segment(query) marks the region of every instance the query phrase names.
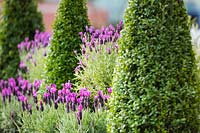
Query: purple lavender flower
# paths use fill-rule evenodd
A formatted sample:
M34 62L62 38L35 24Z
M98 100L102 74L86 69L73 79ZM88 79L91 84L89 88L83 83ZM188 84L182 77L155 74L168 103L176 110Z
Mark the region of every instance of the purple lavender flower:
M55 94L57 90L56 87L55 83L54 85L53 83L51 86L50 92L53 94Z
M41 80L35 80L33 85L36 91L38 91L39 88L42 82Z
M94 96L94 107L97 111L98 107L98 96Z
M113 93L112 92L112 88L111 87L107 88L108 95L109 94Z
M1 93L2 97L3 104L4 102L5 104L6 96L6 89L3 89Z
M72 85L70 81L70 79L68 82L63 85L63 88L71 90L72 89Z
M37 91L35 90L33 90L33 98L35 103L37 103L38 102L37 97Z
M16 86L16 82L14 78L9 78L8 83L9 81L9 85L11 88L15 88Z
M32 105L29 104L28 106L28 110L31 115L32 113Z
M76 115L78 121L79 126L80 125L82 118L82 114L83 106L80 104L78 107L78 113L77 111Z
M19 66L21 69L25 69L26 67L26 66L23 61L21 61Z
M78 107L78 111L80 111L80 113L83 109L83 105L82 107L81 103Z

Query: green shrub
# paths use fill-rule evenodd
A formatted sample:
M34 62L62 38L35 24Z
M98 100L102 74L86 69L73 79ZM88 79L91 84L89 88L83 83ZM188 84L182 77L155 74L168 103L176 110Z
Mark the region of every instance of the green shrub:
M26 37L28 37L32 39L34 35L36 29L42 30L43 29L41 13L37 12L37 4L35 0L28 0L24 1L18 0L4 0L3 5L2 20L0 24L0 74L0 78L7 79L10 77L16 77L17 75L17 71L19 64L19 53L17 47L18 43L19 43Z
M122 37L119 42L119 55L117 62L113 83L113 95L111 95L110 104L110 111L108 119L108 131L113 133L118 132L142 132L149 133L160 132L165 133L178 132L197 133L200 124L198 119L199 111L199 96L198 83L196 77L196 67L194 55L192 50L191 39L189 32L188 21L187 22L188 17L182 1L174 0L170 1L162 0L130 0L129 5L125 13L124 31L122 31Z
M51 42L50 51L50 52L47 58L46 69L46 82L50 84L51 83L56 83L56 84L60 89L60 85L68 80L72 80L74 76L74 69L77 63L77 59L76 59L74 51L77 50L78 54L80 48L81 40L79 36L79 32L84 30L86 25L88 25L88 21L86 4L85 0L78 0L74 1L70 0L61 0L57 11L57 16L55 22L53 26L53 38Z

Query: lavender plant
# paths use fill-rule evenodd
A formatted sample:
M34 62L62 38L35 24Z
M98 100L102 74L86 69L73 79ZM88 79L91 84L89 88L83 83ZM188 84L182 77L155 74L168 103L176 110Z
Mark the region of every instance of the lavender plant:
M47 132L66 131L70 130L75 132L84 131L82 132L95 130L103 132L102 130L106 131L106 121L104 120L106 113L106 104L113 89L109 89L106 96L100 89L95 97L95 101L91 108L90 106L91 98L91 92L86 88L81 88L79 93L73 92L73 87L69 80L67 83L62 84L63 88L59 91L54 83L46 87L46 90L42 96L39 89L41 87L42 81L38 80L34 81L34 83L31 83L27 80L18 77L16 80L12 78L7 81L0 80L0 92L2 100L0 102L2 107L0 110L0 112L3 112L8 115L11 112L5 112L7 111L14 110L18 108L17 117L21 119L15 120L14 123L17 127L16 131L23 132ZM8 107L8 110L1 110L5 107ZM75 125L71 127L67 125ZM15 105L11 107L10 105ZM61 126L66 125L63 127Z
M44 67L45 57L47 56L48 48L49 44L50 46L50 42L51 34L47 32L39 32L37 29L34 38L34 40L29 40L28 36L24 41L19 44L18 43L18 48L20 55L20 64L19 66L20 70L20 74L21 74L32 82L37 79L43 79L42 76L44 71Z
M115 65L115 61L118 53L118 46L117 41L120 36L120 32L122 29L123 24L122 21L117 25L116 29L114 26L110 25L107 28L103 27L100 29L96 29L93 27L86 27L86 32L84 33L80 32L79 34L80 34L82 40L82 44L81 46L82 50L82 54L77 56L77 57L79 61L78 65L75 69L75 73L77 81L78 81L76 85L78 86L78 88L87 86L92 92L97 92L97 90L101 89L105 92L107 87L108 88L112 85L112 81L113 73Z

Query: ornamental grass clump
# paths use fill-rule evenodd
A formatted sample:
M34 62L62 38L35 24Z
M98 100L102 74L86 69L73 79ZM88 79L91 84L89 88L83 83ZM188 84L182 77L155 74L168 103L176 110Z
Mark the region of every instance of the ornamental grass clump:
M24 41L18 44L18 48L20 56L20 62L19 67L20 69L19 74L21 74L32 82L37 79L43 79L44 71L44 65L45 59L47 55L50 43L51 35L51 33L47 32L41 32L37 30L36 30L33 41L28 39L30 38L26 37Z
M17 77L18 75L18 70L20 62L19 53L17 49L17 45L26 37L29 37L31 40L34 36L34 33L36 29L43 30L42 17L41 13L37 11L37 2L34 0L23 0L25 1L19 0L4 0L3 3L3 7L1 20L0 25L0 74L0 78L3 79L7 79L11 77Z
M125 13L124 29L122 32L122 36L119 41L119 56L117 59L117 63L113 83L113 93L109 102L109 107L110 107L108 119L108 132L160 132L164 133L179 132L190 132L197 133L199 130L199 116L200 112L199 107L200 104L199 99L199 84L196 77L196 67L194 54L192 50L191 40L188 23L188 17L185 10L183 1L173 0L169 1L163 0L150 0L146 1L140 0L130 0L129 5Z
M77 82L76 84L79 88L84 87L88 87L91 91L95 93L100 89L101 89L105 92L106 92L106 88L110 87L112 84L113 73L115 65L116 58L118 53L118 46L117 41L120 36L120 30L121 32L123 26L123 22L121 20L120 22L115 29L114 25L110 25L107 27L103 27L100 29L96 29L93 27L86 27L86 32L81 32L79 33L81 37L82 42L81 49L82 52L81 55L78 55L77 58L79 61L78 65L75 69L75 74Z
M78 61L74 52L76 50L79 54L80 52L80 48L81 40L79 37L79 32L84 30L86 25L88 25L88 18L87 14L86 1L84 0L75 0L77 1L69 0L61 0L58 7L56 19L53 26L53 37L51 43L49 55L47 56L46 69L45 79L47 84L55 83L59 89L60 87L61 89L61 84L70 79L72 81L73 81L74 75L74 68L75 68Z

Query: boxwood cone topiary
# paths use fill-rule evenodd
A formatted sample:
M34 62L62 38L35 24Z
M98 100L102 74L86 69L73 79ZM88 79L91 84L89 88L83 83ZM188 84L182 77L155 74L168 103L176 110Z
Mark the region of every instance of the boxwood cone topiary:
M109 106L110 107L108 119L109 120L107 130L112 133L120 132L127 133L141 133L145 132L147 133L160 132L164 133L179 132L187 132L198 133L199 121L198 117L199 113L199 98L198 83L196 77L196 67L194 55L192 49L191 40L188 23L188 18L183 2L176 0L129 0L129 5L125 13L125 28L122 32L122 36L119 42L119 54L113 82L113 94L110 101Z
M19 0L4 0L3 3L3 8L1 21L0 26L0 79L6 79L11 77L15 77L17 76L17 72L19 65L19 55L17 47L18 43L19 43L24 40L25 37L33 38L36 29L41 30L43 30L42 17L41 13L37 11L37 2L34 0L23 0L25 1Z
M53 26L53 38L51 42L51 45L49 54L47 58L46 69L46 73L45 77L47 83L55 83L60 89L60 85L68 80L72 80L74 77L74 70L76 66L78 61L75 56L76 56L74 51L80 52L81 47L80 49L81 40L79 36L79 32L84 31L86 25L88 25L88 19L87 14L86 1L84 0L61 0L57 11L57 16Z

